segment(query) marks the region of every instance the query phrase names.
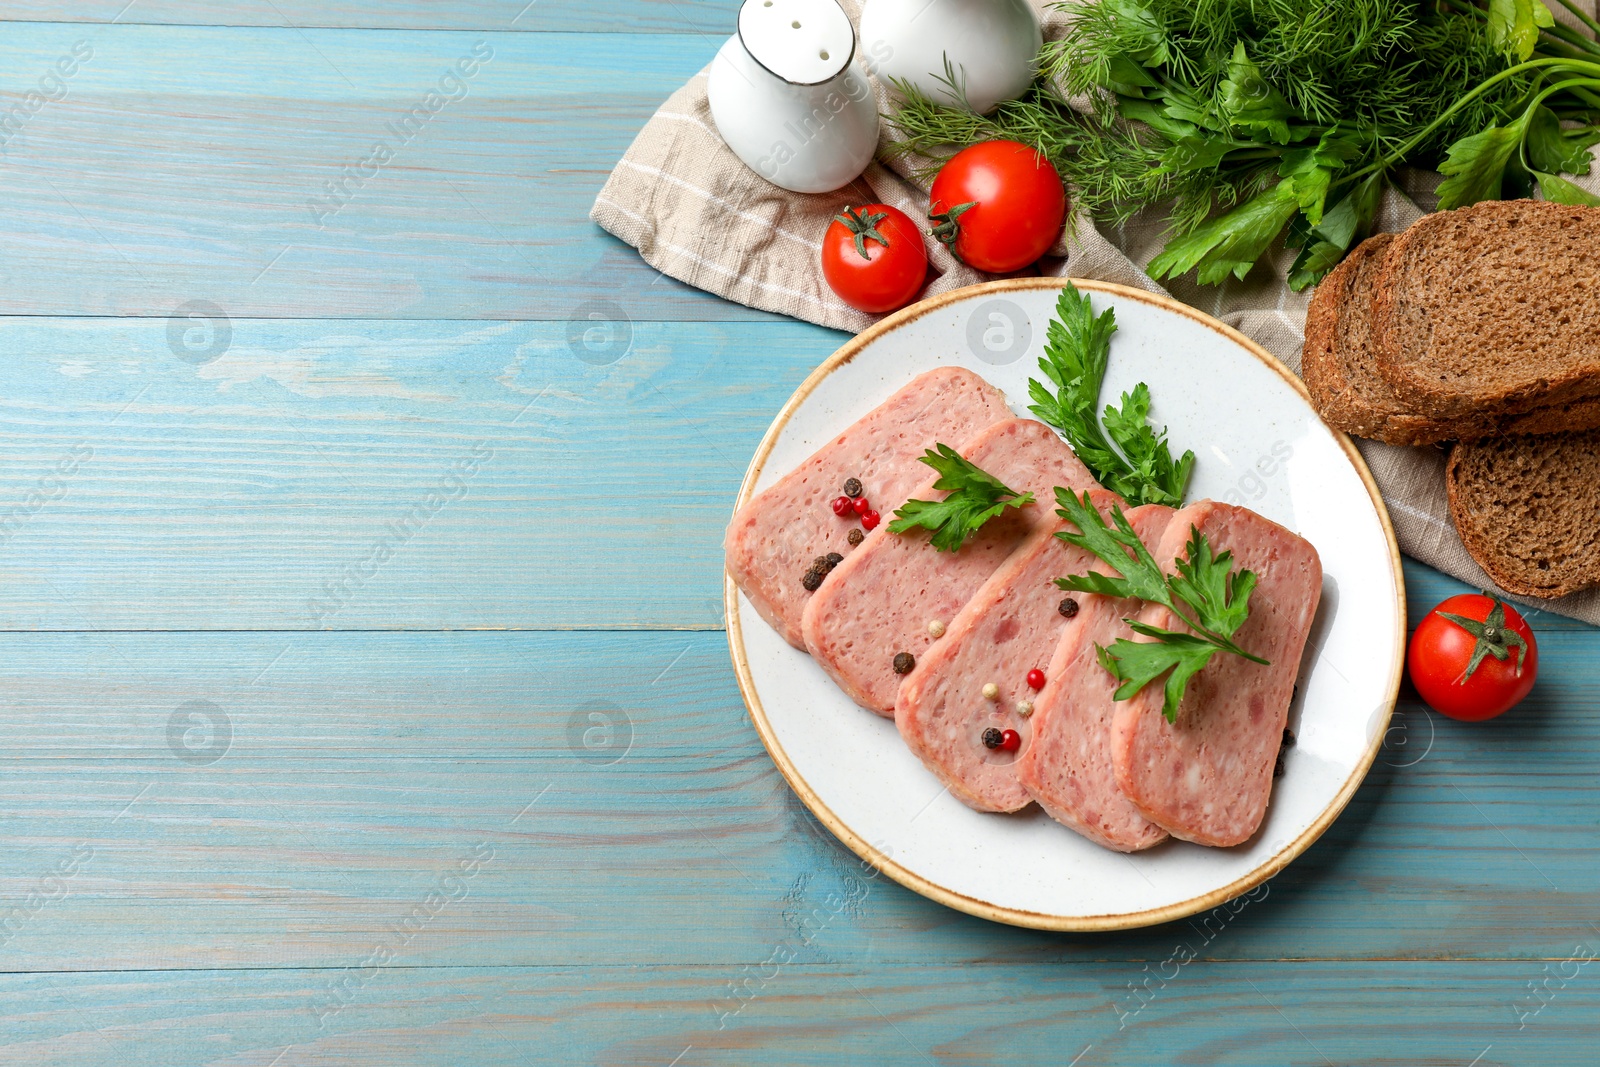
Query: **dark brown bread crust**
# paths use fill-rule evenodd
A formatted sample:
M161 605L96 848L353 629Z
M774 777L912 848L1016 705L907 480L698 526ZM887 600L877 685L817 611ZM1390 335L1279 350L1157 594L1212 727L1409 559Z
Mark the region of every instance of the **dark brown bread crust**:
M1366 282L1372 266L1394 238L1385 233L1368 239L1351 252L1317 287L1308 308L1302 362L1302 375L1317 411L1332 426L1347 433L1364 437L1378 437L1385 415L1363 402L1345 371L1349 312L1364 300L1370 302L1370 290Z
M1542 598L1561 596L1600 583L1600 429L1582 433L1505 437L1454 447L1447 466L1448 505L1457 531L1470 554L1498 585L1509 593Z
M1524 200L1488 202L1423 217L1393 243L1375 282L1373 300L1373 340L1378 370L1406 408L1433 419L1454 419L1486 413L1514 414L1600 395L1600 209Z
M1303 373L1316 408L1329 424L1351 435L1404 445L1429 444L1455 438L1465 429L1469 434L1488 428L1480 425L1459 426L1457 421L1428 419L1407 411L1373 366L1370 336L1372 283L1381 268L1383 257L1395 239L1393 234L1379 234L1364 241L1319 285L1308 311Z

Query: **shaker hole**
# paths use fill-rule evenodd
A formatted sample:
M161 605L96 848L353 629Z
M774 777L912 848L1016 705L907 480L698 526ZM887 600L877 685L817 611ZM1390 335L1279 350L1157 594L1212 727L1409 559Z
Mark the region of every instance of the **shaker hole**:
M773 6L773 0L766 0L763 4L764 7L769 7Z
M829 58L829 53L825 50L819 51L819 58L824 61L827 61Z
M792 27L797 29L801 27L801 23L798 21L792 21Z

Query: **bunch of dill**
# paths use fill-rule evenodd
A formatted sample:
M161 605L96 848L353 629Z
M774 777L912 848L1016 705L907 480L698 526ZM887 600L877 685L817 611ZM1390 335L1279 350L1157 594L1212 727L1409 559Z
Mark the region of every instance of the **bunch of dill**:
M1091 0L1072 6L1069 30L1040 54L1040 76L1030 93L982 116L896 83L903 100L889 120L905 139L901 151L937 157L943 148L1000 137L1032 144L1049 158L1072 189L1078 207L1098 221L1116 224L1159 204L1169 218L1169 246L1150 266L1157 277L1197 270L1202 283L1243 276L1282 233L1302 252L1288 279L1297 290L1321 278L1369 228L1388 176L1400 165L1436 167L1457 175L1441 189L1441 207L1512 193L1527 196L1535 178L1552 198L1600 203L1556 175L1587 172L1587 147L1600 138L1593 125L1562 129L1561 119L1593 124L1600 111L1600 44L1552 22L1539 0L1445 0ZM959 72L946 68L950 94L959 99Z

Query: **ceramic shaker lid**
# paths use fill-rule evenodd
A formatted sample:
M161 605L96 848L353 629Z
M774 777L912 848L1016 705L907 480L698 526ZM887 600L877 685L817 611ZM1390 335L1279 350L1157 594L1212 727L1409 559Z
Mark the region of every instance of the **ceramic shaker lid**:
M739 11L738 34L745 48L754 59L778 77L795 84L810 85L829 81L845 69L852 57L854 48L854 31L844 11L835 0L746 0Z

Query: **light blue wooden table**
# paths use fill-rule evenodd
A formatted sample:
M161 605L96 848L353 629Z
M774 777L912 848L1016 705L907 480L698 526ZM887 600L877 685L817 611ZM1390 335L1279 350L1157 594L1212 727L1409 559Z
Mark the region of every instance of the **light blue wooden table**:
M965 918L861 871L789 793L746 721L720 625L720 534L745 463L773 413L842 335L726 304L661 277L585 219L605 173L658 102L709 59L731 23L735 0L9 0L0 27L0 193L0 710L0 1064L246 1065L1261 1064L1591 1064L1600 1010L1600 942L1597 633L1537 615L1545 672L1529 703L1497 724L1465 728L1403 703L1378 765L1333 830L1235 916L1113 936L1048 936ZM606 359L580 358L568 326L595 300L626 309ZM466 56L477 69L425 125L403 140L389 126ZM1460 586L1408 564L1413 615ZM387 137L392 159L362 164Z

